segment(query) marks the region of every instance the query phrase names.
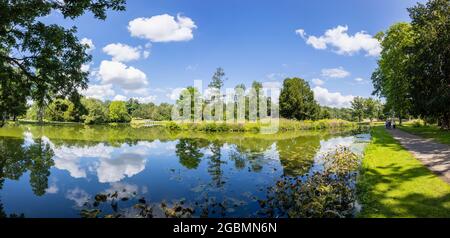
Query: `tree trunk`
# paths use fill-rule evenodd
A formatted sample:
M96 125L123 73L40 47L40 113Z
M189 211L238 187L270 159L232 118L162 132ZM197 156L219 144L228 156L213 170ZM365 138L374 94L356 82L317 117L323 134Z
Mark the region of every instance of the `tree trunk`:
M4 126L6 123L6 112L2 112L1 117L0 124L0 128Z
M399 115L399 119L398 117L399 121L399 125L402 125L402 117L400 113Z
M39 106L38 112L38 116L37 114L39 124L42 124L43 123L44 113L44 106Z
M441 121L441 125L440 125L442 129L447 130L449 130L450 128L450 113L445 113Z

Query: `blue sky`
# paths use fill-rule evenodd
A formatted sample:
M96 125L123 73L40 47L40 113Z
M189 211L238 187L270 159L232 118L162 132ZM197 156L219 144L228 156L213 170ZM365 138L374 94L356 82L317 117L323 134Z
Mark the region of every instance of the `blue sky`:
M308 81L316 93L316 97L321 104L339 107L346 107L352 96L370 96L372 89L370 76L376 66L378 47L370 38L378 32L385 30L392 24L401 21L410 21L406 8L415 5L418 0L327 0L308 1L294 0L269 1L265 0L151 0L128 0L126 12L110 12L106 21L98 21L88 14L74 21L63 20L57 12L44 20L50 23L55 22L68 26L77 25L79 38L94 46L90 51L93 56L92 64L87 67L91 72L90 89L84 93L88 96L104 99L123 99L135 97L144 101L171 102L172 90L192 85L195 80L203 80L205 87L217 67L223 67L227 75L226 87L232 87L241 82L249 86L253 80L267 82L268 86L279 85L285 77L301 77Z

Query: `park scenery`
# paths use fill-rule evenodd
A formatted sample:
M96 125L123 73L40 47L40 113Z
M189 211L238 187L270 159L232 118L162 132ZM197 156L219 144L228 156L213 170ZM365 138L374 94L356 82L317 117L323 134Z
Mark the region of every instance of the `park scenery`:
M0 218L367 218L450 218L450 0L373 0L313 1L161 0L149 1L117 0L0 0Z

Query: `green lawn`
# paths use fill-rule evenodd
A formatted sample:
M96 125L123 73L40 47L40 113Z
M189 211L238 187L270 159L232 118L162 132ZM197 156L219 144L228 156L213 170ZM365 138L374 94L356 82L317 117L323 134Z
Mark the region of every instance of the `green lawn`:
M358 180L358 193L359 199L363 207L359 217L450 217L450 186L431 172L395 141L385 130L382 126L373 127L372 136L372 141L366 149L365 158L363 162L361 174Z
M450 144L450 131L445 131L434 125L426 126L415 127L411 124L406 124L398 128L400 128L400 129L410 133L413 134L426 138L432 138L434 139L438 142L446 144Z

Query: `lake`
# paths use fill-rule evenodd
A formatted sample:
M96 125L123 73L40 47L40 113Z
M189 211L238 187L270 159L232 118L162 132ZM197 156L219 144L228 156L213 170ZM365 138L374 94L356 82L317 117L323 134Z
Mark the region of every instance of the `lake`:
M129 126L38 125L22 124L0 128L0 215L34 217L90 217L103 216L138 217L143 215L143 210L153 217L164 217L175 213L191 217L282 217L287 215L262 213L269 188L274 187L281 178L305 178L314 173L320 173L323 167L323 155L341 146L349 147L352 152L361 155L370 137L366 130L284 132L273 135L245 133L213 133L168 131L161 127L143 128L133 128Z

